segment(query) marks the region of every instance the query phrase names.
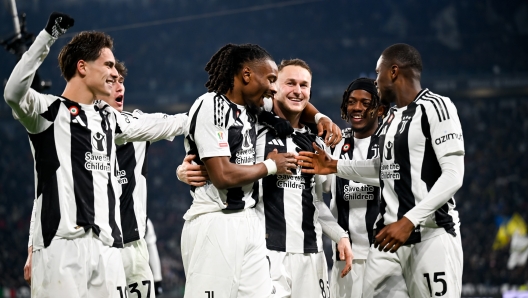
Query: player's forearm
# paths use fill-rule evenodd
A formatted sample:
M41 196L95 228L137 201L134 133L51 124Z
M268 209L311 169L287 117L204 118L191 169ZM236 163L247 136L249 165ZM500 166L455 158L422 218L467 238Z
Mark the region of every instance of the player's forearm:
M31 106L32 108L30 89L32 82L37 70L48 54L51 46L54 43L55 39L45 31L42 30L28 50L17 63L8 80L4 90L4 96L5 100L19 118L23 118L27 114L31 112Z
M337 161L337 171L336 175L343 178L375 186L379 186L379 176L380 158L364 160L341 160L341 159Z
M464 164L463 155L453 155L449 156L445 156L439 159L440 165L443 172L431 189L426 197L418 204L404 215L406 217L416 226L424 222L426 218L436 211L450 199L462 185L464 172Z
M116 134L116 144L122 144L126 142L147 141L153 142L165 139L172 140L175 136L185 134L188 116L184 114L179 114L167 117L168 118L144 117L140 117L133 119L128 118L128 123L126 117L118 113L116 113L118 124L121 129L121 133Z
M254 165L240 165L229 163L229 165L225 165L220 169L216 166L214 170L209 168L206 163L207 170L211 181L216 188L221 189L225 189L243 186L254 182L261 178L268 176L268 169L262 162Z
M329 237L333 242L338 243L340 239L344 237L348 237L348 233L339 225L326 204L322 201L316 201L316 207L318 211L318 221L321 225L323 233Z

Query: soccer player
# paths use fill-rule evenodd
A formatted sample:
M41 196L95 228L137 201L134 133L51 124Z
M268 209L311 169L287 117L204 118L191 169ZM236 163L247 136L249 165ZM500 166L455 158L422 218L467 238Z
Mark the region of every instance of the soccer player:
M52 13L44 30L40 32L32 45L15 67L5 87L4 98L13 111L14 117L22 123L28 132L31 147L35 161L36 198L34 232L32 241L31 292L33 297L81 297L85 296L102 297L121 297L125 290L125 277L119 249L123 244L120 223L119 201L116 197L117 180L115 176L115 143L123 143L127 141L158 140L183 132L185 122L178 118L141 120L136 123L127 123L126 118L105 103L96 99L110 94L118 75L112 51L113 42L109 36L99 32L80 32L59 53L59 66L67 83L62 96L43 95L30 88L35 73L57 38L73 25L73 19L66 14Z
M190 187L194 202L184 216L185 221L181 241L182 256L186 277L185 297L268 297L273 294L265 248L262 226L253 208L258 199L258 179L274 173L291 174L290 168L295 168L295 160L292 154L271 152L264 162L255 164L256 123L258 111L263 104L264 97L271 97L275 91L274 86L277 76L277 67L270 54L258 45L248 44L239 45L227 44L215 53L204 69L210 74L206 86L209 92L199 97L190 109L185 145L188 154L195 154L194 163L205 165L211 182L201 187Z
M362 296L363 279L365 267L370 245L373 241L373 230L375 221L379 213L378 209L380 192L378 178L371 178L368 185L363 183L334 176L329 174L325 185L325 191L332 193L330 208L339 225L349 233L354 259L352 263L352 273L340 279L339 275L345 266L345 262L335 252L337 247L333 246L333 264L330 281L330 297L349 298ZM341 118L352 125L342 131L343 139L335 148L332 153L333 159L356 160L361 160L377 158L379 153L378 136L374 134L378 127L378 123L386 109L381 103L373 79L359 78L350 83L343 95L341 106ZM391 288L391 293L395 294L395 288ZM403 279L400 275L401 282L405 288Z
M462 186L464 167L464 148L462 131L456 108L451 100L421 87L422 60L419 52L412 46L405 44L395 44L384 50L376 65L377 77L376 81L382 102L395 104L386 117L380 129L380 158L364 161L332 160L319 149L317 154L302 152L299 158L300 164L314 169L304 169L307 173L333 174L350 179L361 177L379 177L382 195L380 210L381 215L376 224L375 244L371 249L366 268L364 279L363 297L375 297L387 286L387 277L401 270L407 286L410 297L429 297L433 296L460 297L463 262L458 213L455 209L454 193ZM376 260L385 260L381 266Z
M299 167L290 175L271 175L260 179L260 195L257 211L265 227L267 253L270 263L270 270L276 297L329 297L328 271L322 243L323 232L338 244L340 256L347 264L342 268L341 277L345 276L350 270L352 255L348 234L339 226L322 197L322 179L318 175L302 174ZM273 151L297 153L298 149L311 150L311 140L315 140L315 135L308 126L301 123L301 115L310 100L312 75L311 69L306 62L300 59L283 60L278 68L277 93L273 102L273 112L280 117L288 120L295 130L293 134L282 137L277 136L264 127L259 128L257 140L257 161L262 160L268 153Z

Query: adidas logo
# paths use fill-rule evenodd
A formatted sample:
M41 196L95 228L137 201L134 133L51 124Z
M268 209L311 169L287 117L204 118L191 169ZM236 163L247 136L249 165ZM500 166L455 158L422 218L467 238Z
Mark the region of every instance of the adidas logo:
M284 146L284 144L281 139L275 138L277 139L274 139L269 142L268 143L268 144L273 145L280 146Z
M77 117L75 117L72 121L73 123L77 123L85 127L86 127L86 125L78 115Z

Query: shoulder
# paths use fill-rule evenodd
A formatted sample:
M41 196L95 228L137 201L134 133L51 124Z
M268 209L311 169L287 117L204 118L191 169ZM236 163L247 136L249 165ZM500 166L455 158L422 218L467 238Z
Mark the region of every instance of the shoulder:
M442 96L425 89L419 97L416 102L416 104L423 107L430 118L431 117L438 119L436 120L442 121L450 119L456 111L456 107L449 97Z

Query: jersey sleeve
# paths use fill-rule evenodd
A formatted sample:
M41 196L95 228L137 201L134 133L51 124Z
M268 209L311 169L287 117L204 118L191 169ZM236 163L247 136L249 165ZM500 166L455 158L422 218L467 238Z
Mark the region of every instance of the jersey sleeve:
M116 144L123 144L127 142L146 141L154 142L164 139L172 140L175 136L185 134L188 117L186 114L178 114L166 117L150 117L137 114L124 113L120 113L113 109L112 110L116 118Z
M201 108L197 111L194 134L193 137L201 159L210 157L221 156L231 156L230 146L228 140L228 129L227 125L215 125L214 119L216 117L214 109L214 100L207 98L202 101ZM229 110L226 106L224 110Z
M31 216L29 232L28 248L32 246L33 246L33 241L32 243L34 232L35 226L34 228L35 223L36 213L36 200L35 198L32 211Z
M429 104L425 105L425 108L427 115L432 146L438 158L448 155L464 155L465 151L464 146L462 129L456 108L449 98L439 97L435 101L431 100Z
M324 176L315 175L315 187L314 185L315 193L314 197L315 199L315 203L318 213L318 222L320 223L323 233L336 243L338 243L340 239L344 237L348 237L347 233L337 222L337 221L326 204L323 199L322 191L323 185L322 187L323 178ZM323 179L326 180L326 177Z
M6 102L12 109L14 118L20 121L30 133L37 133L46 129L51 123L50 114L43 118L42 114L46 112L53 101L51 96L45 96L30 88L32 82L37 70L49 53L51 45L57 40L43 30L39 34L28 50L22 56L11 73L4 90L4 97Z

